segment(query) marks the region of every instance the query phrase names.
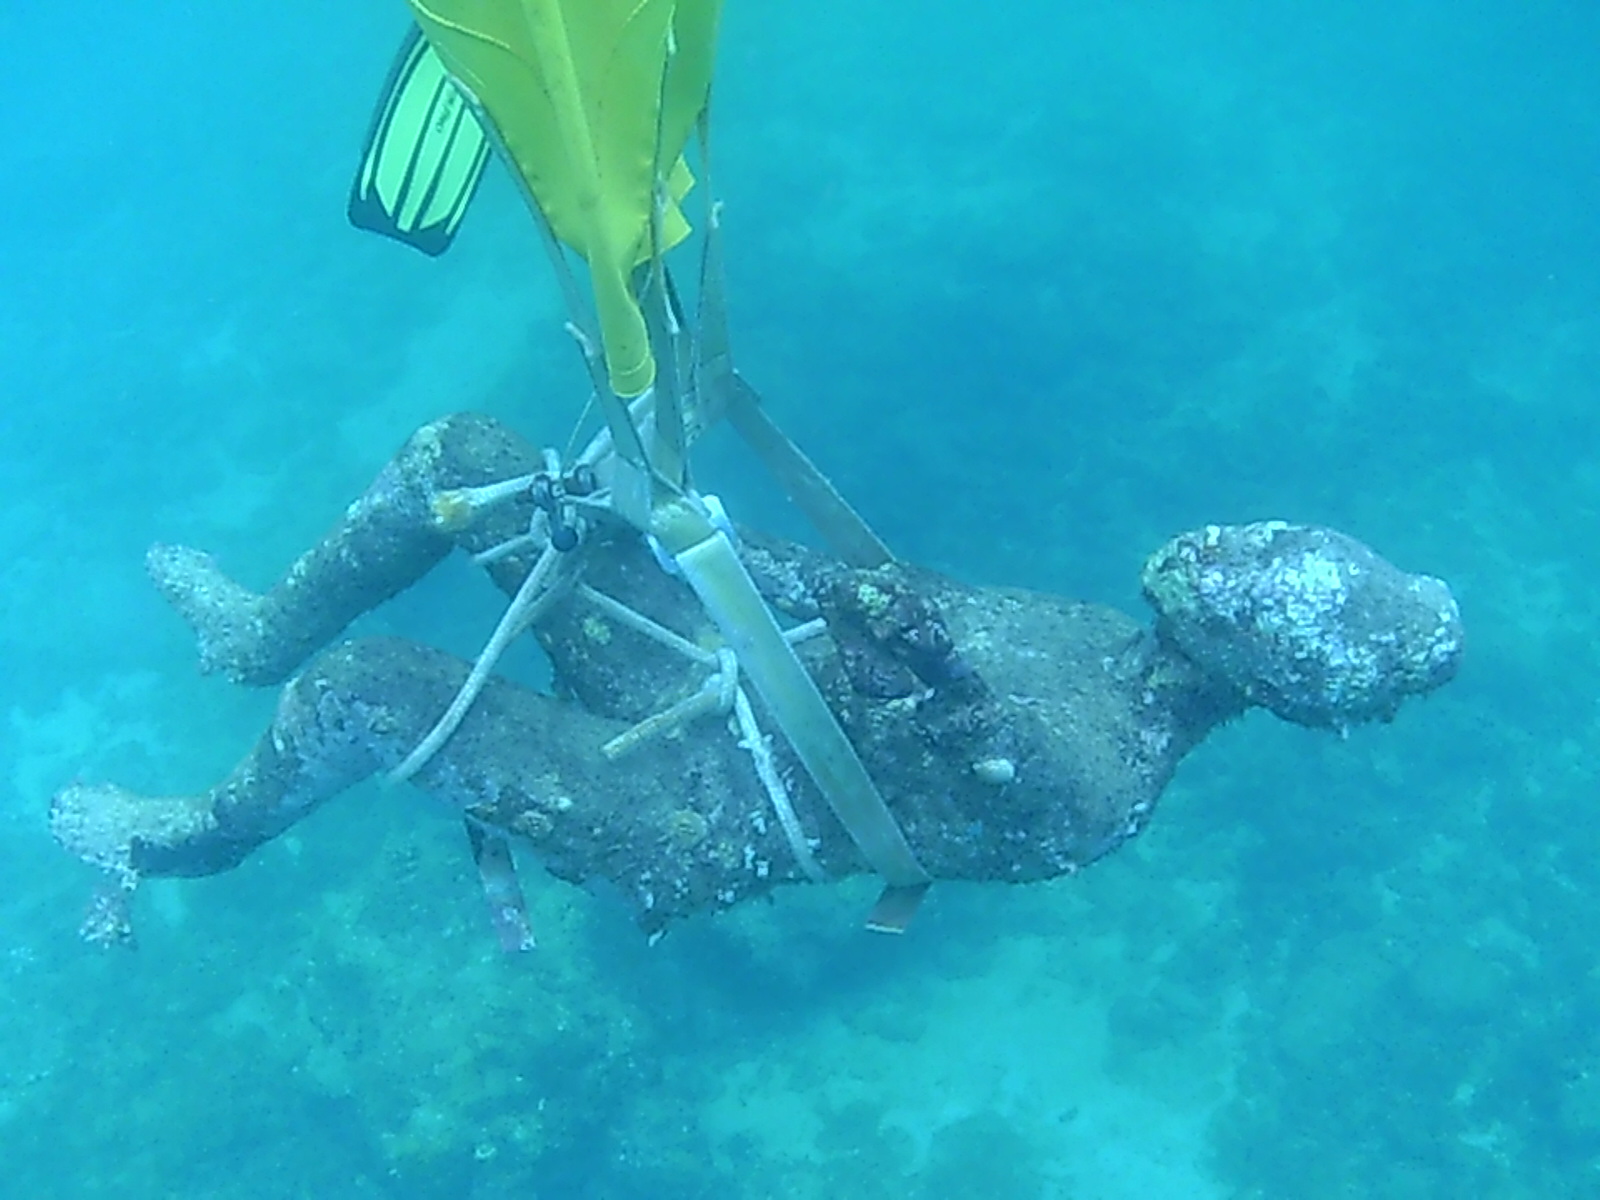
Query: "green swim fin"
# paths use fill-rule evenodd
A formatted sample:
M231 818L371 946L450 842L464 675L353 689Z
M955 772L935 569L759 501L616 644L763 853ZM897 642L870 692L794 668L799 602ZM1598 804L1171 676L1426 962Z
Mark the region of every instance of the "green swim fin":
M349 200L348 216L354 226L391 237L434 257L449 247L485 169L492 145L472 108L418 28L413 26L396 58L382 91Z

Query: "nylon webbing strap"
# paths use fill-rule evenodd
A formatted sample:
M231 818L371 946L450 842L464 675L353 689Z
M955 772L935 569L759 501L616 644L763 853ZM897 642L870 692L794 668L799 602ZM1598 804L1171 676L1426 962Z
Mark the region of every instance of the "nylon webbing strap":
M774 423L752 387L736 372L729 375L726 417L787 494L823 536L831 549L853 567L872 568L894 561L891 551L796 444Z
M491 920L503 950L509 953L530 950L535 947L535 940L509 843L502 835L489 831L468 818L465 823L473 858L490 912Z
M684 576L726 639L804 767L870 866L895 889L926 887L931 878L917 860L893 816L831 710L780 629L726 536L701 520L705 532L681 530L677 546L668 545Z
M754 388L733 368L729 346L719 215L714 207L708 213L702 252L699 308L696 325L697 347L696 384L701 396L701 419L708 425L725 416L775 480L839 556L852 566L871 568L893 561L893 554L808 457L771 419Z

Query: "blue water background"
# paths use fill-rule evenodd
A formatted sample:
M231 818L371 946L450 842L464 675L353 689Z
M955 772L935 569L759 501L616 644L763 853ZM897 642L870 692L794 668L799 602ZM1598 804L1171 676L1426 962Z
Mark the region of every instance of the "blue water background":
M165 793L205 787L240 756L270 715L272 698L197 676L190 639L143 579L141 554L156 539L200 544L259 587L320 533L418 423L457 408L488 410L541 439L562 439L583 387L536 237L507 178L493 170L453 251L436 262L347 227L342 212L360 138L406 14L396 3L201 5L159 1L136 7L5 5L0 83L0 871L0 1192L16 1196L1177 1197L1555 1197L1600 1188L1600 973L1594 968L1600 826L1594 821L1600 519L1600 9L1584 2L813 4L728 0L716 98L716 188L726 205L737 356L779 417L905 556L973 580L1049 589L1138 611L1138 565L1168 535L1203 523L1276 517L1332 524L1455 586L1470 630L1466 669L1447 690L1343 741L1252 716L1219 733L1185 764L1146 835L1077 879L1027 888L941 887L905 939L870 939L856 927L869 890L847 884L696 922L648 949L613 902L529 875L541 950L516 961L496 955L454 821L412 794L361 787L228 876L147 887L137 953L102 955L74 940L89 874L52 847L42 819L51 789L79 776ZM456 563L366 623L471 654L495 619L496 597ZM742 517L790 530L794 520L726 443L715 444L704 473Z

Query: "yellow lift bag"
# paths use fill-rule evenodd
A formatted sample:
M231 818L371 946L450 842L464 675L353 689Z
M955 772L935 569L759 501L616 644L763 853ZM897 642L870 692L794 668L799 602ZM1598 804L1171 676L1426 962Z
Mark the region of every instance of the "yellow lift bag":
M508 159L559 239L587 260L611 388L624 399L642 394L654 382L655 368L644 318L630 280L635 269L681 241L690 232L678 204L694 183L682 153L708 101L721 0L408 0L422 30L453 77L492 125Z

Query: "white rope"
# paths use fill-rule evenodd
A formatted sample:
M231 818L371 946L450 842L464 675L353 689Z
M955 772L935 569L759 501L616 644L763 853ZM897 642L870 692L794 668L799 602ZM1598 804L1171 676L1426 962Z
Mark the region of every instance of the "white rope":
M471 561L474 565L483 566L491 565L522 550L543 544L547 538L544 534L525 533L506 540L471 556Z
M558 581L552 579L565 556L547 546L519 589L446 712L423 739L388 776L391 782L404 782L427 764L457 729L490 677L499 658L512 641L536 619L559 592Z
M536 476L527 474L489 485L451 489L437 494L432 501L433 520L437 527L446 531L455 531L465 528L485 510L520 495L530 487Z
M716 654L699 646L588 584L582 582L576 589L577 594L625 626L694 662L708 666L716 664L718 659Z
M730 647L722 646L713 654L587 584L579 584L575 592L626 626L698 663L716 663L717 669L694 694L644 719L602 745L602 753L612 761L630 752L650 738L666 734L712 712L731 712L739 733L738 745L750 754L758 778L769 799L785 837L803 873L815 883L826 879L794 810L772 754L770 739L761 732L745 689L739 683L738 658ZM785 632L785 637L796 644L826 631L826 622L817 618Z
M791 645L797 645L809 640L826 632L828 623L822 618L818 617L783 631L784 638Z
M801 827L773 758L770 741L760 730L744 687L738 687L734 697L734 716L741 734L739 745L750 753L758 777L770 800L786 839L803 873L813 882L824 882L827 877L813 855L810 843Z

